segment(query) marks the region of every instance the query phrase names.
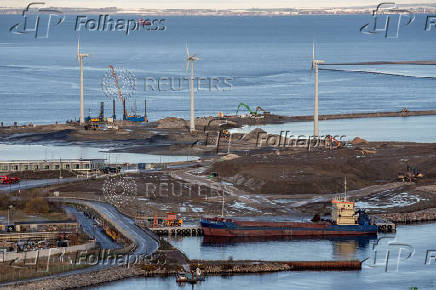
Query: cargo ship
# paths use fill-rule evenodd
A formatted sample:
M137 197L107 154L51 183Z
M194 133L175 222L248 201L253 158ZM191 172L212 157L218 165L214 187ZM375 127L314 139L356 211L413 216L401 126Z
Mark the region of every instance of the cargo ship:
M332 200L332 210L331 219L327 220L320 220L316 222L299 222L277 221L251 221L235 220L223 217L205 218L200 221L205 237L253 237L304 236L346 236L373 235L377 235L377 225L373 224L369 216L362 210L355 210L355 202L347 200L346 194L342 197L337 197Z

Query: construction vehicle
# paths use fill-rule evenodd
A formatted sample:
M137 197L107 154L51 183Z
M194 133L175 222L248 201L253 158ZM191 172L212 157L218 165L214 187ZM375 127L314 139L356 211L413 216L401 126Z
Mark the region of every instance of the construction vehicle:
M103 173L106 174L115 173L119 173L121 171L121 167L113 167L107 166L99 170Z
M401 116L408 116L408 114L410 111L406 108L404 106L400 112Z
M93 117L89 116L85 118L86 125L84 126L86 130L90 130L91 129L96 130L102 126L102 125L106 125L108 120L104 117L104 102L101 102L100 105L100 113L98 117Z
M415 167L414 167L407 165L407 169L405 173L402 173L398 174L397 181L404 182L416 182L424 177L423 173L418 169Z
M332 147L334 149L338 149L342 148L342 143L339 141L334 137L330 135L327 135L326 138L326 145Z
M126 107L126 101L123 95L122 94L121 87L120 89L118 78L113 66L109 65L110 68L118 91L118 95L123 107L123 120L134 122L148 122L146 115L142 116L134 114L134 115L129 114ZM135 106L136 108L136 104L135 102Z
M165 225L168 227L174 227L181 226L183 225L183 221L180 216L179 218L176 213L167 213L167 217L163 220L165 220Z
M241 107L245 107L249 112L250 113L250 117L257 118L262 118L265 116L270 114L271 113L267 111L262 108L262 107L259 106L258 105L254 111L246 104L241 102L238 106L236 113L236 115L237 115ZM262 111L263 113L264 114L259 114L259 111Z
M218 177L218 173L216 172L211 172L208 177L210 179L212 179Z
M367 156L371 154L375 154L376 152L376 150L362 149L358 150L358 151L360 154L360 156Z
M153 228L168 227L181 227L183 224L183 219L175 213L169 212L166 217L158 217L156 212L154 215L153 222ZM150 223L150 219L147 219L147 222Z
M220 131L220 137L224 139L225 141L229 142L230 140L231 132L226 129L224 129Z
M0 184L16 184L20 182L20 178L16 177L2 176L0 176Z

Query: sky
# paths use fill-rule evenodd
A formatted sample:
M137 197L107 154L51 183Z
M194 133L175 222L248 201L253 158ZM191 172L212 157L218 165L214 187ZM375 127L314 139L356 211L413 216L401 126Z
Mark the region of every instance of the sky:
M1 0L0 7L23 8L32 2L45 2L46 6L57 7L84 8L94 8L115 7L127 10L132 9L233 9L256 8L318 8L341 7L370 6L376 6L380 3L385 1L380 0L376 1L370 0L281 0L186 0L96 0L42 0L34 1L30 0L26 1L22 0ZM390 0L387 2L394 2L397 4L427 4L434 3L434 1L422 0L398 0L394 1Z

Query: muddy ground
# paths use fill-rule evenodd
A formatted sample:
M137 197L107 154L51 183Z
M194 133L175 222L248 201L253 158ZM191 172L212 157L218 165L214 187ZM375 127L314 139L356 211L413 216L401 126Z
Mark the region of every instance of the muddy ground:
M407 165L418 168L426 177L419 182L424 184L436 181L436 144L398 143L369 143L337 149L315 148L310 151L299 148L288 148L280 151L280 155L273 153L252 154L234 159L215 162L207 172L215 172L225 181L233 183L239 188L258 194L323 194L342 191L344 178L346 176L349 190L357 189L376 184L382 184L395 181L399 173L407 172ZM374 153L364 154L363 150L369 150Z
M229 152L229 141L233 152L243 152L247 150L265 151L272 148L257 148L259 134L248 137L242 134L233 134L230 141L228 136L218 135L218 131L248 125L259 125L292 122L309 121L313 120L313 116L284 116L272 114L260 114L255 117L249 114L227 116L220 118L211 116L196 118L195 123L197 132L189 133L189 121L180 118L170 117L153 122L141 124L136 124L123 121L118 121L113 129L106 126L96 130L87 130L75 123L43 125L33 125L13 127L0 127L0 143L19 144L38 144L85 145L105 148L110 146L117 152L143 153L154 154L207 156L214 155L218 152ZM387 117L400 117L426 115L435 115L436 110L422 111L392 112L319 115L320 120L354 118Z
M397 210L418 210L435 205L433 199L434 192L430 190L416 190L417 185L422 188L436 184L436 144L383 142L346 144L340 149L327 146L310 146L310 151L307 144L283 141L279 144L270 144L259 146L259 138L264 132L256 130L248 134L233 134L230 141L228 136L218 135L217 131L198 131L192 134L187 131L186 120L175 118L167 118L154 123L143 125L120 125L118 130L84 130L73 124L10 128L0 128L0 142L33 144L44 143L90 144L98 146L115 146L117 151L142 153L196 155L217 157L200 168L150 173L130 174L119 182L102 179L50 187L64 195L71 195L104 199L104 183L115 183L115 190L122 194L125 186L135 188L136 201L119 205L129 212L163 213L170 211L180 212L188 216L212 215L221 214L224 194L225 213L231 215L273 215L311 215L315 213L329 212L329 201L334 194L343 192L343 182L346 175L349 191L355 191L355 199L364 207L374 212L383 212ZM401 183L390 186L396 179L399 173L405 173L408 166L418 168L425 177L418 181L418 185ZM210 117L197 119L197 126L211 125L211 120L219 125L221 121ZM208 178L211 174L216 176Z
M124 211L132 215L140 213L152 216L156 213L163 215L172 211L180 213L184 216L196 218L205 215L221 215L224 194L224 214L236 216L287 216L296 218L310 217L317 213L328 216L330 212L330 200L336 195L344 191L344 176L347 176L348 197L356 202L357 207L366 209L372 213L407 212L436 207L436 162L436 144L386 143L367 143L369 144L339 149L316 149L309 152L300 148L296 149L281 150L279 155L272 153L262 153L243 156L232 155L231 158L219 158L202 167L173 170L149 173L137 173L54 186L49 188L50 192L59 191L62 196L77 196L102 200L115 203ZM407 165L419 168L424 177L416 182L396 182L397 174L406 171ZM370 148L374 153L366 155L362 154L363 147ZM120 203L120 197L132 195L136 196ZM218 176L209 176L215 172Z

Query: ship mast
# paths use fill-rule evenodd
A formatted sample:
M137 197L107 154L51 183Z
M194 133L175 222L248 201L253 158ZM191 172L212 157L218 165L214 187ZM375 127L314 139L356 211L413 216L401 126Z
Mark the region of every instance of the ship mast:
M344 201L347 201L347 180L345 175L344 180Z
M224 202L225 204L224 195L224 191L223 189L222 200L222 205L221 216L224 217Z

